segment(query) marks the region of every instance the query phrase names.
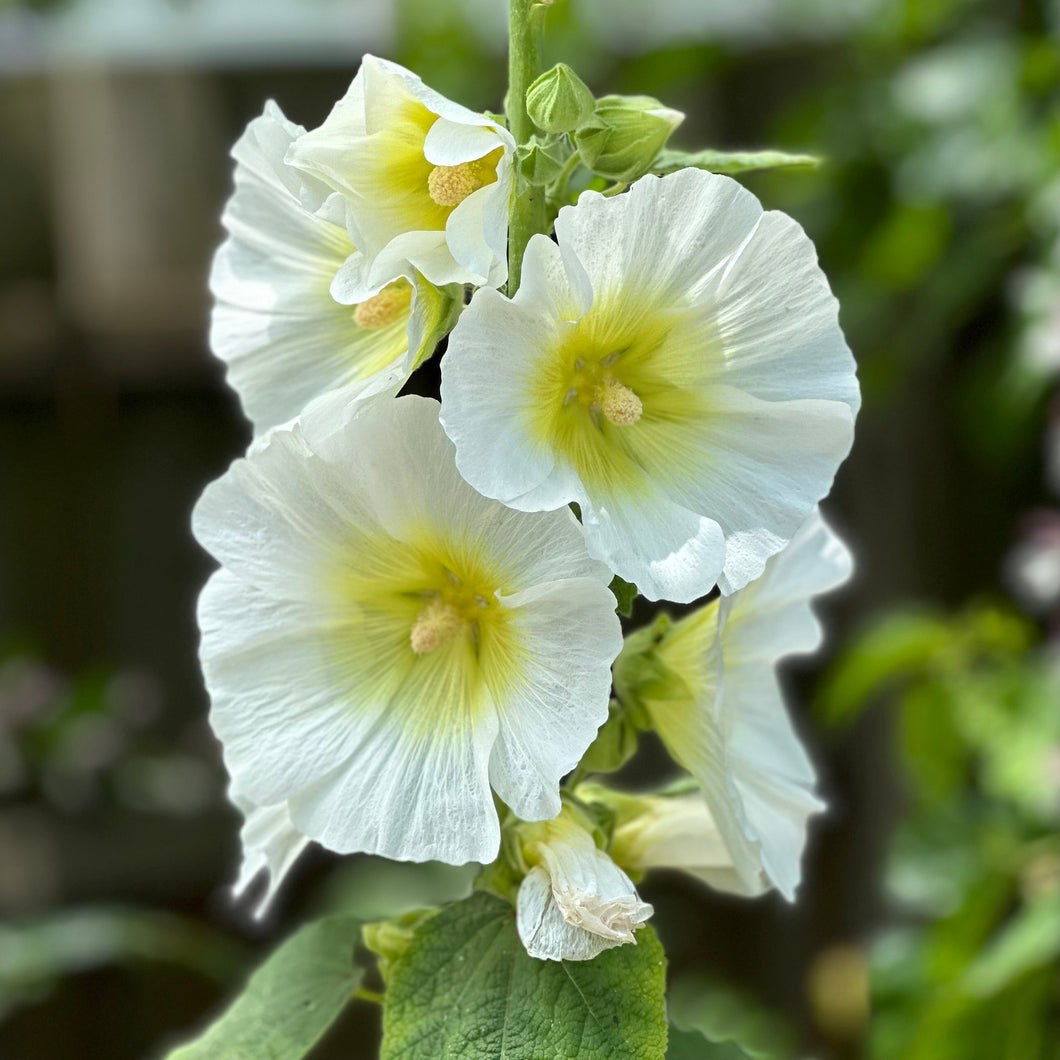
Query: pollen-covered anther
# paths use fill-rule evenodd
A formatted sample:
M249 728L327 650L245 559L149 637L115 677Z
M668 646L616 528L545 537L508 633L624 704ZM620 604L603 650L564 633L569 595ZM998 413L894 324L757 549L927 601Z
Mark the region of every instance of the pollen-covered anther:
M412 292L411 284L405 280L399 280L388 285L376 294L357 305L354 311L354 322L361 327L371 329L380 329L392 323L410 304Z
M441 599L436 599L420 612L410 632L410 645L414 653L421 655L427 654L449 642L459 631L463 624L463 620L457 608Z
M485 182L481 180L476 163L462 163L454 166L435 166L428 177L428 191L431 198L438 205L449 207L457 206L475 191L484 186Z
M643 411L642 401L633 390L614 379L606 379L597 386L594 395L594 402L603 418L616 425L625 426L635 424L641 418Z

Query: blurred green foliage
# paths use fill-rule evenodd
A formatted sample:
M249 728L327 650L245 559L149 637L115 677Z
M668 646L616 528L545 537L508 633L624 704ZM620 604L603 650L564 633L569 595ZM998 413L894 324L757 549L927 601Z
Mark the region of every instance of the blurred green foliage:
M874 1015L869 1037L869 1056L910 1060L968 1060L979 1057L1033 1060L1054 1055L1060 1027L1055 989L1060 967L1060 712L1060 660L1056 645L1040 645L1033 625L1009 611L981 604L950 617L925 611L897 612L877 620L838 660L819 694L820 715L832 725L848 724L869 704L882 701L896 708L900 766L907 782L909 811L892 845L886 882L893 920L872 949Z

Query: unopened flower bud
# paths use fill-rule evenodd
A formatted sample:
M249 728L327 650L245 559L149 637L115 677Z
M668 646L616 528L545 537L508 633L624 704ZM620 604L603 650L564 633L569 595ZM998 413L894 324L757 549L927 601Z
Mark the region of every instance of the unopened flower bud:
M665 107L651 96L604 96L598 101L592 118L581 126L574 135L583 163L601 177L615 181L632 181L649 170L652 163L673 132L684 119L684 113Z
M517 150L516 163L520 174L529 184L540 186L548 185L559 176L570 150L557 143L549 144L543 143L536 137L532 137L530 141Z
M593 116L595 102L592 92L571 68L565 64L558 63L535 80L527 90L526 101L527 112L534 124L545 133L561 134L574 131Z

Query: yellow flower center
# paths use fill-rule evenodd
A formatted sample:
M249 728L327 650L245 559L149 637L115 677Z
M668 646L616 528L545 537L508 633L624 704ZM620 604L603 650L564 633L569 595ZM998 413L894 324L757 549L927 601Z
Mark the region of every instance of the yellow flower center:
M427 592L428 601L417 616L410 630L410 646L415 654L423 656L451 642L464 631L470 635L473 644L477 645L480 637L480 624L491 605L489 597L463 581L452 571L446 570L446 583L442 589Z
M496 180L496 173L490 171L486 158L453 166L437 166L432 169L428 177L428 190L430 197L436 204L447 207L456 207L474 192Z
M380 329L390 324L409 307L412 294L412 286L406 279L400 279L385 287L380 292L357 305L354 311L354 321L358 326L369 329Z
M611 370L621 356L621 352L609 354L598 360L579 357L574 360L569 380L570 384L563 397L563 406L578 405L585 409L599 428L604 420L619 426L629 426L639 421L643 412L643 403L634 391L615 377Z

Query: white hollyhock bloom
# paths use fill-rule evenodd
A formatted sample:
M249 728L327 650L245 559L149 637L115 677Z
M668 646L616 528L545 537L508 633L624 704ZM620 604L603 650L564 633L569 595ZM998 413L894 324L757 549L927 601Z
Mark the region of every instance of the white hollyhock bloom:
M221 218L229 236L215 256L209 283L216 302L212 316L210 338L213 351L228 365L228 380L239 395L256 435L297 415L310 400L334 388L348 386L352 401L381 392L395 392L433 348L454 317L459 303L408 267L386 276L353 305L340 303L329 293L333 279L355 249L344 226L302 207L305 178L283 162L287 150L305 130L286 119L275 103L268 103L263 114L251 122L231 152L236 161L234 192Z
M396 64L367 54L346 95L337 103L323 125L294 141L287 155L288 162L342 195L346 205L346 224L359 253L352 256L338 276L334 290L341 300L356 300L411 264L433 283L502 284L506 278L507 217L512 188L514 140L505 128L429 89L418 76Z
M232 889L233 897L239 898L261 871L265 871L268 877L267 889L254 907L254 917L259 918L265 914L288 872L310 840L295 829L286 804L281 803L269 806L258 806L233 791L229 798L245 817L240 835L243 853L241 868Z
M652 906L641 901L631 880L595 843L591 834L565 813L543 827L543 838L529 846L525 856L535 863L520 885L515 903L518 933L530 957L551 960L589 960L608 948L635 941L634 932L653 914Z
M587 555L579 528L569 511L527 516L480 497L457 474L451 446L437 422L437 403L423 398L377 399L352 408L325 397L306 410L292 429L276 428L205 492L194 513L194 533L222 565L204 589L199 606L203 671L212 702L211 719L236 790L260 807L286 803L295 830L337 852L367 851L400 860L491 861L498 851L499 827L490 787L524 820L548 819L560 811L559 779L576 764L608 713L611 663L622 643L606 569Z
M602 802L613 810L616 816L610 854L617 864L638 874L653 869L673 869L689 873L715 889L754 897L769 889L769 883L760 872L748 882L741 880L734 868L733 859L702 795L697 792L655 795L630 795L587 784L579 786L578 794L588 800Z
M837 322L837 306L805 232L786 214L763 211L757 199L728 177L688 169L665 177L646 176L620 197L584 194L576 206L561 209L556 226L558 244L534 235L524 260L522 285L512 301L489 289L477 292L451 336L442 371L442 424L456 444L459 470L480 491L520 510L544 510L578 502L590 552L651 599L694 600L719 582L723 592L733 592L761 573L765 561L789 540L830 485L851 444L859 396L854 363Z
M849 578L853 563L848 551L816 511L782 552L768 561L763 576L732 596L720 598L675 623L655 645L643 643L652 630L633 635L616 666L616 681L636 684L638 639L664 669L662 678L642 684L637 695L671 754L698 782L744 893L760 893L764 878L791 900L799 881L807 818L824 807L814 794L815 772L789 720L776 670L778 662L790 654L811 652L819 646L823 633L810 605L812 598Z

